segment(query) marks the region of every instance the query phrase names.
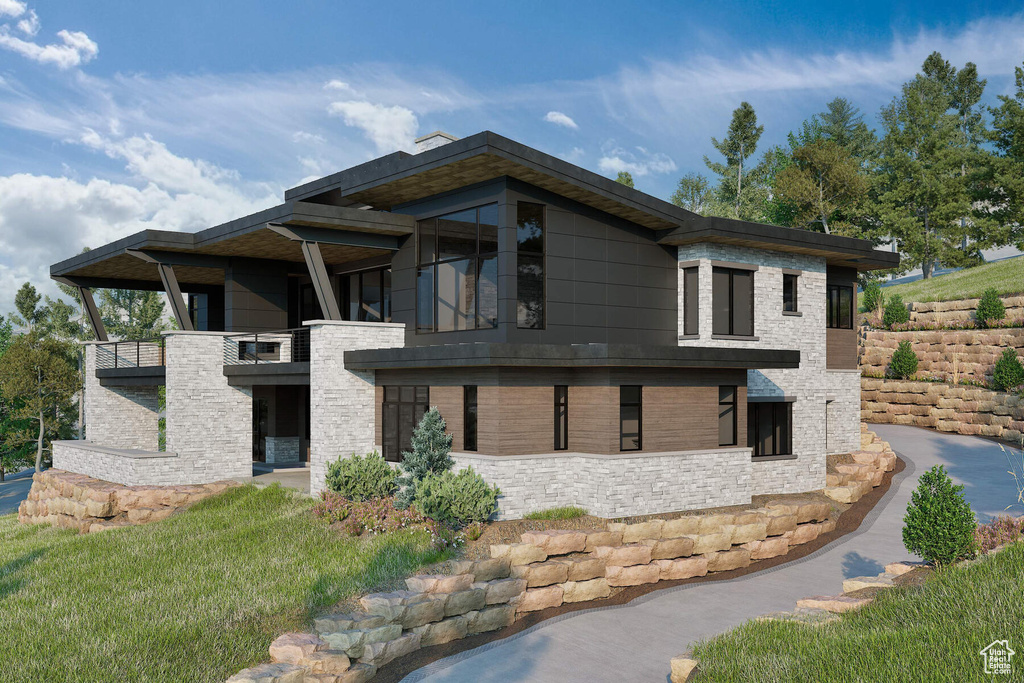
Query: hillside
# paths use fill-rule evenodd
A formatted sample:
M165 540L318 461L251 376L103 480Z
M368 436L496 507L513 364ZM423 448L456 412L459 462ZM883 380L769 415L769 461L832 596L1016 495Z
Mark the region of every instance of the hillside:
M898 293L907 302L937 301L980 297L987 288L994 287L1000 295L1010 295L1024 292L1024 257L1017 257L987 264L928 279L883 288L886 298Z

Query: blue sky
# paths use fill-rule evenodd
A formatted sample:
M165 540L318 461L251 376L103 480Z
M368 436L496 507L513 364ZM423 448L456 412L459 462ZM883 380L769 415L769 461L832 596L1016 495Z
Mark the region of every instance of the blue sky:
M197 230L279 202L285 188L400 148L410 149L413 137L439 128L461 137L487 128L612 177L618 169L631 170L640 189L666 199L682 173L704 170L703 155L713 155L709 137L723 135L731 112L743 99L752 102L765 129L762 148L777 142L834 96L847 97L863 110L869 123L934 49L958 66L973 60L988 80L987 100L1012 87L1012 70L1024 61L1024 13L1006 3L811 3L549 2L484 3L190 2L167 3L0 0L0 313L10 309L15 288L27 278L52 294L46 274L49 263L142 229Z

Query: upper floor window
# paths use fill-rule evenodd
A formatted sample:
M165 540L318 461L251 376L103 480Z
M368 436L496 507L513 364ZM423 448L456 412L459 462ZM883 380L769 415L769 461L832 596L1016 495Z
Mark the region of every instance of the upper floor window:
M517 324L518 328L543 329L545 324L545 313L544 309L545 295L544 261L545 243L545 218L543 205L523 202L517 204Z
M344 275L340 278L341 290L342 313L346 320L356 321L391 322L391 268L382 268Z
M683 335L699 335L699 267L688 267L683 270L683 290L684 294L683 317Z
M783 312L798 312L798 275L789 273L783 273Z
M833 285L827 285L827 328L853 329L853 286Z
M719 386L719 446L733 446L737 444L737 414L738 388L734 386Z
M417 332L443 332L497 327L498 294L497 287L498 215L497 204L490 204L418 222L417 230Z
M753 291L754 271L750 270L721 267L715 266L712 272L712 305L713 311L712 334L726 336L754 336L754 296Z

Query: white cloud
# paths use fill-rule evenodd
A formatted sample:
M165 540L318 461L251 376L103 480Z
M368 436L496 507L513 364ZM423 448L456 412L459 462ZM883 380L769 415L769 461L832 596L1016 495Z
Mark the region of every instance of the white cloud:
M573 119L564 113L557 111L550 111L544 116L543 120L547 122L574 130L578 130L579 127Z
M346 124L361 129L364 133L376 146L378 153L385 154L402 149L411 151L418 127L418 119L411 109L400 106L390 106L364 101L340 101L331 103L328 108L329 113L341 116Z
M605 173L616 173L623 170L634 176L642 177L651 174L661 174L676 171L677 167L674 161L664 153L651 153L642 147L635 147L635 153L609 143L598 163L598 168Z
M38 16L34 10L30 10L27 16L19 21L16 26L22 32L30 36L35 36L38 32L40 28L40 24Z
M579 147L574 147L568 152L557 155L573 164L579 164L581 160L585 157L585 150Z
M21 39L11 35L8 28L0 28L0 47L13 51L33 61L43 64L54 64L60 69L68 69L88 62L98 54L98 45L83 32L62 30L56 34L62 40L61 44L54 43L43 45Z
M15 0L0 0L0 16L18 17L24 14L27 9L26 3Z
M292 141L298 143L323 145L327 140L321 135L300 130L295 132L292 136Z

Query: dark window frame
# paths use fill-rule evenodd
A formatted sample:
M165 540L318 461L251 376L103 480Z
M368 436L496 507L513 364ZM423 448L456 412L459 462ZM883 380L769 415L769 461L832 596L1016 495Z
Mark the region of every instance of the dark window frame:
M686 336L699 336L699 266L683 268L684 309L683 314L684 328L682 333Z
M478 451L478 387L475 385L467 385L462 388L464 393L463 400L463 450L474 452Z
M342 273L338 277L338 288L337 295L344 320L376 322L392 322L392 271L391 266L383 266ZM371 273L378 273L380 294L381 320L369 319L365 310L364 287L364 276ZM356 317L352 317L350 307L352 303L352 281L354 277L358 291L358 297L356 301ZM385 286L385 280L389 283Z
M853 329L853 303L854 299L852 285L827 284L826 293L826 328L831 329ZM845 315L842 309L844 292L846 294L847 308Z
M547 291L546 264L546 225L547 205L539 203L518 201L516 207L516 229L517 233L516 248L517 265L516 272L516 323L517 329L546 329L546 295ZM520 289L519 284L521 268L520 257L525 257L529 259L539 259L541 285L539 322L535 324L524 324L520 311ZM541 247L540 251L523 248L518 236L520 221L520 206L540 207L540 239Z
M381 415L382 455L388 462L401 462L401 455L403 450L401 429L402 407L406 406L412 417L410 435L429 408L429 386L423 385L384 385L383 390L384 395L381 406L382 410ZM394 435L389 434L389 426L394 428ZM394 424L390 424L391 420L397 420ZM408 400L410 394L412 399ZM393 450L391 444L393 440Z
M568 450L568 386L564 385L556 385L554 388L554 451L563 451Z
M718 412L719 442L719 447L728 447L738 445L738 408L739 402L738 397L739 393L737 385L721 385L719 389ZM723 414L723 408L729 408L732 437L731 442L723 443L721 434ZM731 391L732 398L729 401L724 398L726 391Z
M620 452L643 451L643 385L620 385L620 419L619 440ZM637 409L637 431L635 435L635 447L629 448L624 448L623 443L625 439L634 436L633 433L627 433L623 430L626 419L623 408L635 408ZM629 389L636 389L638 397L636 401L623 401L624 391Z
M755 298L756 271L751 269L735 268L720 266L712 266L712 336L729 337L741 337L748 338L754 336L756 327L755 322ZM750 277L749 316L750 321L749 330L736 330L736 277L739 274ZM716 274L723 274L728 276L728 331L722 331L720 325L721 319L716 316L718 308L714 305L716 294L714 284Z
M792 402L782 401L758 401L748 403L747 411L748 431L748 445L752 450L752 458L767 458L779 456L793 456ZM771 426L771 452L764 452L764 441L761 434L762 422L765 417L770 418ZM768 413L767 417L761 413Z
M790 313L794 313L799 312L799 275L791 273L783 273L783 312ZM792 286L791 301L787 301L787 289Z

